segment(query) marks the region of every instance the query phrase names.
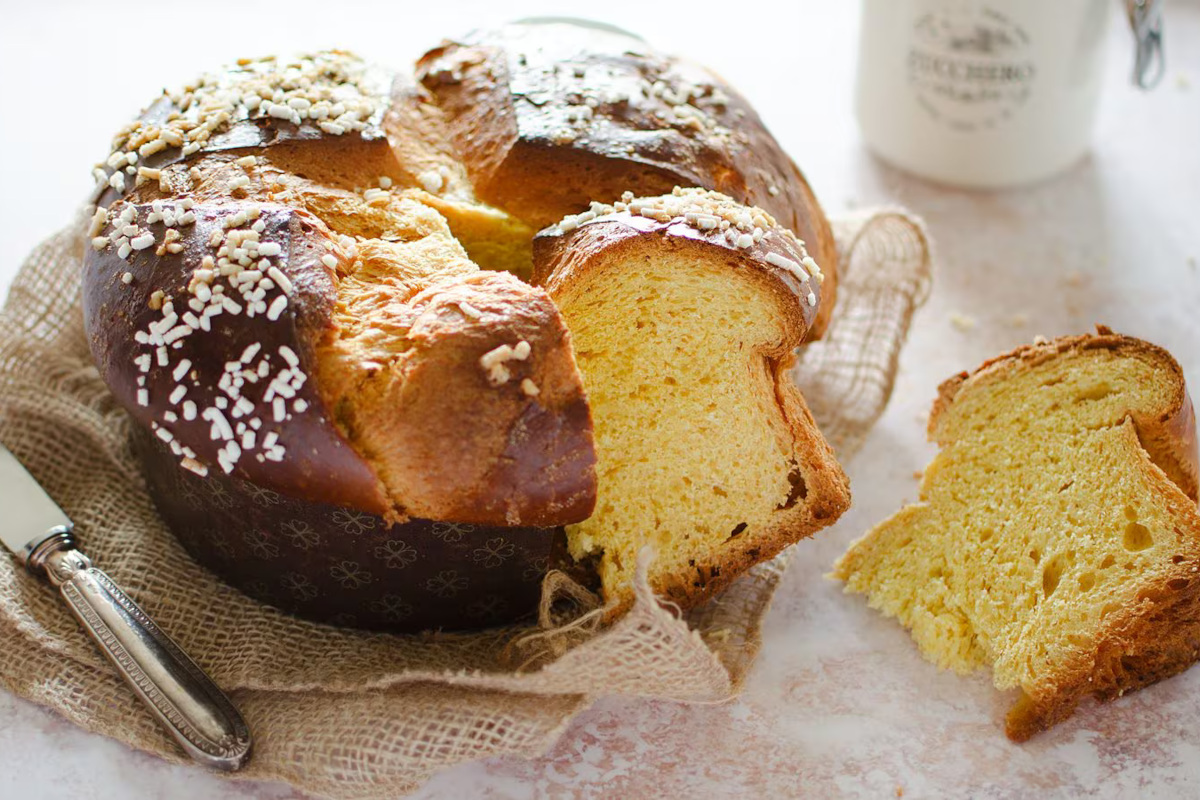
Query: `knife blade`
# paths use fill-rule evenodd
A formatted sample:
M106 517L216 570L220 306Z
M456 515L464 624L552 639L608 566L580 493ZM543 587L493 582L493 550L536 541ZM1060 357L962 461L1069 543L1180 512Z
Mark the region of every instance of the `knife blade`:
M7 520L0 529L0 543L13 552L23 564L27 562L29 555L47 539L63 532L70 532L74 526L69 519L6 448L0 445L0 507L4 507Z
M108 575L94 566L89 558L76 547L73 523L9 450L0 444L0 507L5 508L5 518L0 524L0 540L30 572L46 578L56 586L78 621L136 694L190 757L206 766L227 771L239 770L248 760L252 745L249 729L240 713L215 683Z

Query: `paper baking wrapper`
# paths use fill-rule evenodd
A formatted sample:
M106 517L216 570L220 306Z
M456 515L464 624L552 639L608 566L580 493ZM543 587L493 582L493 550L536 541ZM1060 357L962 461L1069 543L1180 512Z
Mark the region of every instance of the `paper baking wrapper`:
M135 446L143 461L147 488L159 514L192 557L248 596L305 618L342 626L405 633L434 629L479 629L531 617L538 610L543 580L554 564L568 559L562 528L499 527L418 519L390 526L382 517L359 510L294 499L252 483L211 471L202 477L179 466L178 458L158 439L143 429L134 429Z
M657 603L642 579L632 611L608 628L586 613L588 594L553 570L546 579L537 619L478 632L398 635L374 633L302 620L233 588L192 558L159 517L144 480L131 423L111 397L91 361L83 332L79 278L83 223L76 223L36 248L19 272L0 318L0 438L73 518L85 548L232 695L257 737L254 759L237 777L282 780L310 793L338 798L392 797L410 791L442 767L492 756L541 754L576 714L599 696L621 694L689 702L715 702L735 695L760 645L760 623L786 563L787 553L748 572L719 597L681 617ZM827 338L804 349L794 374L820 426L843 460L851 457L887 403L912 313L928 292L930 245L919 222L901 210L877 210L834 221L842 262L838 309ZM174 761L182 755L92 646L53 591L7 558L0 558L0 680L10 691L56 710L80 726ZM324 591L388 569L386 539L371 539L372 564L331 571ZM299 580L255 593L283 605L283 592L309 592ZM485 572L489 558L484 540L459 556ZM378 614L401 614L409 600L379 597ZM290 541L244 541L248 552L295 547Z

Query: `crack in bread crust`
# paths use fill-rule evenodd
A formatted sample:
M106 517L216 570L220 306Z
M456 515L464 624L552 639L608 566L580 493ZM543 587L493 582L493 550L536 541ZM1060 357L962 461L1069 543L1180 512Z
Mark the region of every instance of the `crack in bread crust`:
M818 339L827 326L835 305L837 254L829 223L800 170L772 136L749 102L718 76L696 64L661 52L632 36L565 23L511 25L458 38L426 53L417 64L417 78L440 105L448 130L470 172L480 197L539 228L586 209L590 201L613 202L626 189L644 197L668 193L676 186L715 190L770 213L802 240L830 278L820 312L808 335Z

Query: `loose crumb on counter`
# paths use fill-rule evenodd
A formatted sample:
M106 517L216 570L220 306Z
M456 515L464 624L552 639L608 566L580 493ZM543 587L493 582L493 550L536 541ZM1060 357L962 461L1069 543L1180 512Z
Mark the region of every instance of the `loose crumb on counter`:
M957 329L964 332L973 329L976 325L976 321L974 317L956 311L951 313L949 318L952 325Z

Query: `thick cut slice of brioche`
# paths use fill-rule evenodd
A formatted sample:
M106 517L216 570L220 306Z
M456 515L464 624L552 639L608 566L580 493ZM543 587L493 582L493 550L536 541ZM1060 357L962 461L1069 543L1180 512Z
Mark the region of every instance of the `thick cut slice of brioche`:
M762 212L711 192L678 189L675 194L600 207L544 231L534 243L535 281L544 283L567 321L594 418L598 485L596 510L588 520L567 528L571 552L578 559L596 558L606 598L618 611L632 600L631 582L640 550L649 544L655 556L649 575L652 587L684 608L702 601L749 567L834 521L849 504L848 483L786 371L818 309L819 271L794 236Z
M1200 641L1200 517L1197 513L1197 461L1193 411L1179 366L1164 349L1099 328L1096 335L1065 338L1019 349L942 384L928 430L941 449L924 474L919 503L904 508L853 545L835 566L834 575L907 628L928 660L963 674L990 665L997 688L1022 690L1007 719L1007 734L1018 742L1065 719L1088 693L1104 701L1183 670L1197 659Z

